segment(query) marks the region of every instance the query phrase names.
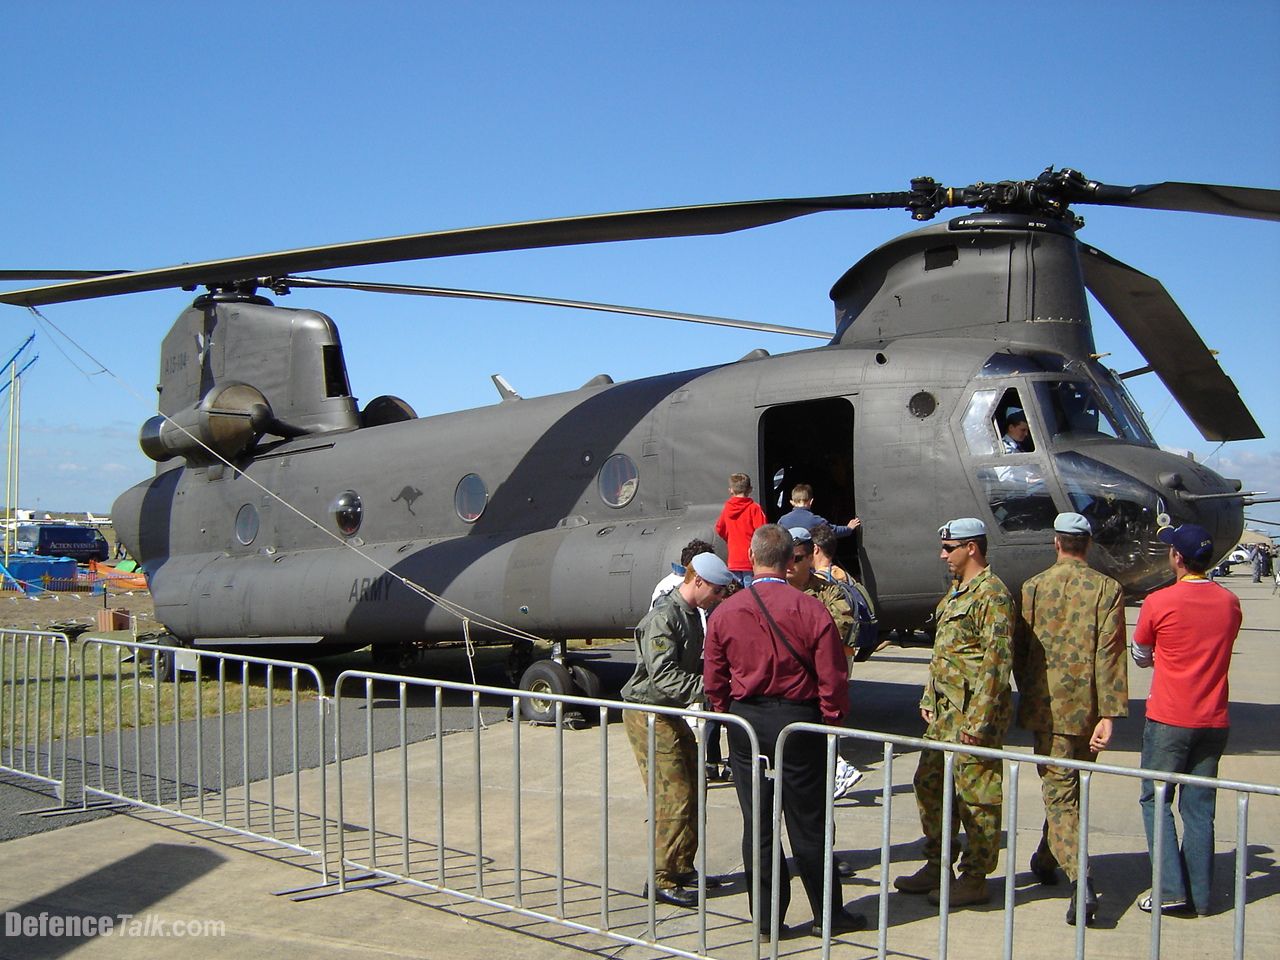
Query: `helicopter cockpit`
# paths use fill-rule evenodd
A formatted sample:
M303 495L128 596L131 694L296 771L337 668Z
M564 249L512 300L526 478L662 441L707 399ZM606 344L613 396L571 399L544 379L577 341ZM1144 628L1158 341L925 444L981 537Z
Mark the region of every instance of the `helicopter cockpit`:
M1052 354L995 354L984 364L960 424L973 464L977 490L1006 540L1014 542L1043 538L1059 512L1071 510L1087 516L1094 529L1095 562L1129 589L1148 590L1167 579L1166 552L1155 536L1167 506L1153 484L1157 464L1145 465L1149 458L1163 459L1137 407L1117 377L1094 360L1083 361Z

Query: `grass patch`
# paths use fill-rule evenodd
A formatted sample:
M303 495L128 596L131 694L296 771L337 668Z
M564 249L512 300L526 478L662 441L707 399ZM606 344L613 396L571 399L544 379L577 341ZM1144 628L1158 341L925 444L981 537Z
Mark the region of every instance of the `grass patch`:
M149 648L73 642L68 646L44 640L0 640L0 745L34 747L67 738L173 723L174 719L189 720L235 714L267 705L314 700L318 693L309 672L298 671L296 695L289 670L222 659L221 678L218 658L201 658L199 675L183 671L178 682L156 680Z

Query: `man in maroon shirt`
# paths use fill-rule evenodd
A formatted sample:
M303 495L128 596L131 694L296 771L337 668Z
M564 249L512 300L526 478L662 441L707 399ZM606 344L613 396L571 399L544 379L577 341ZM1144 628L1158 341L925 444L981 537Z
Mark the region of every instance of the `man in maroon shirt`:
M712 709L746 719L756 732L762 757L772 760L780 731L794 722L840 724L848 710L848 675L844 651L835 624L822 603L787 584L785 577L795 544L787 531L774 523L757 528L750 542L753 583L723 602L709 621L704 651L704 694ZM825 737L813 734L788 736L779 778L787 835L814 918L812 932L821 936L824 883L833 860L825 851ZM742 849L749 897L754 889L752 859L756 846L752 831L752 774L757 762L746 734L736 725L728 725L730 760L743 819ZM761 814L759 900L752 911L761 931L769 932L773 837L771 822L774 782L764 778L762 769L760 784ZM863 930L867 918L844 910L838 878L831 877L831 934ZM779 928L789 905L790 877L785 858L778 866L780 874Z
M1213 556L1213 540L1206 529L1193 524L1161 528L1158 539L1170 545L1169 563L1178 579L1174 584L1150 595L1142 606L1134 636L1133 658L1138 667L1155 667L1147 703L1141 762L1143 769L1216 777L1228 736L1228 674L1232 650L1243 618L1237 596L1205 577ZM1143 780L1140 801L1149 850L1153 849L1155 829L1162 830L1161 891L1148 894L1139 903L1140 910L1173 913L1210 913L1216 792L1213 788L1167 785L1162 810L1155 811L1155 781ZM1183 841L1180 849L1171 804L1175 791L1180 793L1179 808L1183 823Z

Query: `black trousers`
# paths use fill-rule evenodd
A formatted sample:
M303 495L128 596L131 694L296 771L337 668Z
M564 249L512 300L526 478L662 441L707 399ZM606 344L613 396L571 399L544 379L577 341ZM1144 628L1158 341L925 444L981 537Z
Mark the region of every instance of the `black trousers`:
M782 811L791 850L816 923L822 921L824 872L832 866L830 858L824 857L825 737L806 733L789 735L779 777L783 787ZM757 733L761 754L772 759L780 731L792 722L821 723L821 714L817 704L798 703L765 698L731 702L728 712L749 722ZM747 883L747 896L751 896L753 876L752 861L755 845L752 834L751 781L753 765L759 761L752 754L748 738L738 725L728 725L730 762L743 819L742 853ZM774 781L764 778L762 765L760 798L761 804L760 864L761 906L755 921L761 929L768 929L771 922L769 902L773 873L772 852L773 846L772 813L774 802ZM778 866L780 876L779 923L784 922L790 898L790 874L785 857ZM832 877L832 916L843 908L839 879Z

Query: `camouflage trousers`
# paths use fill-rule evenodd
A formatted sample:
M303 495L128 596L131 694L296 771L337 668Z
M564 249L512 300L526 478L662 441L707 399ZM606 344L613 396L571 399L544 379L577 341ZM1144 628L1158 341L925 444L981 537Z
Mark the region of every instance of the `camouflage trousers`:
M1049 867L1058 864L1073 884L1078 878L1079 808L1079 771L1050 765L1037 766L1040 775L1045 814L1045 821L1036 857L1040 865ZM1035 752L1044 756L1093 761L1098 756L1089 749L1090 734L1073 735L1033 730Z
M655 736L654 759L655 796L654 801L655 887L668 888L678 885L679 878L692 872L697 845L697 749L695 735L683 718L653 714ZM637 760L646 791L648 786L648 713L627 709L623 717L625 731Z
M1002 762L956 754L953 770L954 788L951 829L951 854L953 862L959 856L961 874L986 876L994 872L998 861L1001 833L1002 799ZM924 749L921 753L913 783L925 839L924 850L926 860L937 865L941 862L943 828L942 807L944 792L944 752ZM959 842L959 827L964 826L966 844L962 855Z

